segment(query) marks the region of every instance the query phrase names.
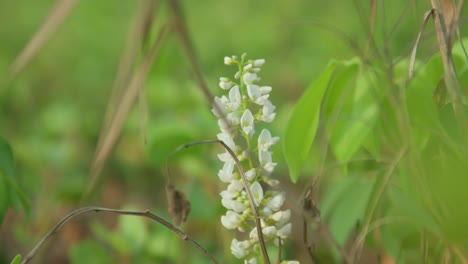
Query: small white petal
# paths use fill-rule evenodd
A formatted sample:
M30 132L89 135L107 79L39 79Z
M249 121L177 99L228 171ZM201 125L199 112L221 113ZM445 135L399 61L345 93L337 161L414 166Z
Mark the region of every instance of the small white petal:
M237 181L233 181L228 185L227 190L227 191L235 193L240 192L244 187L242 183L241 182L236 180Z
M237 146L235 144L233 139L231 135L227 133L219 133L217 136L219 140L223 141L232 151L236 151L237 150Z
M255 169L252 169L248 170L246 173L245 171L245 175L247 179L248 180L250 181L254 179L256 175L256 173Z
M230 230L234 229L238 227L241 221L240 215L234 212L229 210L230 211L227 211L226 215L221 217L221 221L223 226Z
M264 228L262 228L262 231L264 235L271 238L271 236L272 238L275 234L276 236L277 230L275 226L268 226Z
M249 234L249 238L255 241L258 241L258 237L257 228L255 228L257 227L253 228Z
M249 85L247 85L247 91L250 98L253 102L259 105L264 105L268 100L269 94L262 95L261 91L259 86L251 84Z
M222 182L230 183L233 179L233 176L234 162L232 159L231 161L226 162L223 167L222 170L219 171L218 175Z
M250 136L253 132L254 128L254 119L252 114L250 110L248 109L247 109L242 116L240 121L242 129L244 132L246 134Z
M232 206L232 210L238 213L242 213L247 209L247 205L246 205L243 203L239 201L233 200Z
M230 57L226 56L224 58L224 64L227 65L231 65L233 61L234 60Z
M271 208L272 211L278 211L281 207L283 204L285 200L285 194L282 192L281 192L277 194L267 203L267 207Z
M231 251L234 256L239 259L241 259L245 257L247 253L246 250L250 244L247 245L245 242L249 243L247 242L249 241L238 241L237 239L233 239L231 243Z
M271 92L272 88L271 86L261 86L260 89L262 95L267 94Z
M252 258L249 260L245 260L245 264L257 264L258 263L256 258Z
M264 151L268 151L271 146L279 141L279 137L272 137L270 131L267 129L263 129L260 134L258 140L258 146L259 150Z
M262 113L262 119L264 122L268 122L268 123L273 121L276 115L275 111L274 113L276 107L268 100L266 100L263 106Z
M228 151L224 151L226 152L217 155L219 160L223 162L233 161L233 159L231 155Z
M256 59L258 60L254 60L253 65L255 67L260 67L264 65L265 61L265 59Z
M243 74L243 80L244 84L248 85L254 83L252 82L257 81L258 77L257 74L248 72Z
M243 68L244 71L247 71L253 67L253 66L250 62L250 64L245 65Z
M239 79L241 74L241 72L239 71L237 71L234 76L235 79Z
M255 202L256 206L259 206L261 202L263 199L263 189L259 183L260 182L254 182L250 187L251 192Z
M276 235L281 238L284 239L286 239L291 233L292 225L293 224L289 223L285 225L280 229L278 230Z

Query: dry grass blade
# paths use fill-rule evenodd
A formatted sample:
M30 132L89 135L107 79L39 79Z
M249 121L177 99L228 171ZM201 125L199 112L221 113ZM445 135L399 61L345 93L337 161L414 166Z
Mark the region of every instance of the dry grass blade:
M48 16L39 29L32 38L26 46L16 58L10 67L9 72L11 78L13 78L23 70L24 68L38 52L50 37L57 29L63 22L68 16L78 2L78 0L57 0L55 5Z
M443 11L440 0L430 0L434 11L433 14L437 39L444 69L444 77L448 93L449 93L456 119L460 128L464 131L468 131L468 125L464 108L462 101L462 96L461 87L457 75L451 52L450 32L447 32ZM468 136L464 134L464 143L468 145ZM447 0L444 2L451 1Z
M409 79L412 79L414 76L415 61L418 47L423 33L427 23L429 19L432 15L433 14L433 10L429 10L431 11L427 11L424 16L423 23L419 32L415 43L412 50L409 63Z
M156 8L156 1L152 0L144 0L141 4L136 12L133 24L128 31L124 51L122 55L112 89L112 93L108 103L104 120L104 124L101 130L101 137L107 134L109 126L119 105L125 88L131 79L132 75L140 48L148 35L153 21Z
M121 99L109 125L108 132L104 134L101 133L100 141L97 148L91 169L91 174L89 183L86 191L82 198L84 198L91 192L95 185L103 165L107 159L119 136L128 114L143 86L147 76L161 47L164 40L167 36L172 27L172 24L166 24L161 30L155 42L149 51L144 57L139 69L137 71L123 94Z

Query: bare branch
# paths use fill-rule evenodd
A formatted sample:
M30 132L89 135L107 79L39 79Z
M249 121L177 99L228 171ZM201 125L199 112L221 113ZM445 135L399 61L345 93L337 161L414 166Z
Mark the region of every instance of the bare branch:
M72 212L59 221L37 244L26 256L22 261L21 264L26 264L33 258L48 239L60 230L61 227L74 218L81 214L92 211L97 212L106 212L113 213L121 215L131 215L145 217L154 220L163 225L170 230L176 234L182 239L189 242L193 245L201 252L210 259L213 263L218 264L217 260L206 250L199 244L194 240L182 231L173 225L157 215L152 213L148 210L142 211L135 211L116 209L100 207L95 207L86 207L80 208Z

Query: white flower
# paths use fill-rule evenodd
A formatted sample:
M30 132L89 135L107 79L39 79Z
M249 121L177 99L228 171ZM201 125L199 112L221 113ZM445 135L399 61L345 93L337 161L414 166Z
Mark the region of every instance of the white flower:
M225 56L224 59L224 64L226 65L230 65L234 62L233 61L232 57Z
M276 227L280 227L287 223L290 219L291 213L290 209L283 211L279 211L271 215L270 218L276 222Z
M239 91L239 87L236 85L232 87L229 92L229 102L226 103L226 108L232 112L235 111L240 107L241 103L241 95Z
M242 116L240 122L242 129L243 130L245 134L250 136L253 132L254 128L254 119L252 114L250 110L248 109L247 109Z
M276 235L282 239L286 239L291 233L292 225L293 224L289 223L285 225L277 231Z
M259 86L252 84L248 85L247 86L247 91L248 95L254 103L258 104L259 105L264 105L268 100L269 94L262 95L262 93Z
M258 68L259 67L263 66L264 62L265 64L265 59L256 59L258 60L254 60L253 65L253 66Z
M225 152L217 155L220 160L220 161L224 162L233 161L233 159L229 152L226 150Z
M233 160L231 160L229 161L224 163L223 169L219 171L218 175L222 182L230 183L233 179L233 174L234 164L235 164Z
M238 125L240 121L238 115L238 113L236 112L232 112L226 115L226 119L234 126Z
M267 129L263 129L260 134L258 140L258 146L259 150L264 151L268 151L270 147L271 146L279 141L279 137L274 137L272 138L270 131Z
M259 150L259 159L260 163L263 168L267 173L271 173L274 169L274 167L278 164L272 162L271 152Z
M250 62L249 64L248 64L243 67L243 71L247 71L251 69L253 66Z
M246 204L236 200L233 200L231 204L232 208L229 208L236 212L241 213L242 213L248 208Z
M230 89L230 88L235 84L229 80L229 79L225 77L221 77L220 79L219 86L221 89L226 90Z
M255 202L256 206L259 206L261 202L263 199L263 190L259 182L255 181L250 187L251 192Z
M237 194L237 193L232 192L225 190L223 190L220 194L222 198L223 199L227 200L231 200L235 198L236 198Z
M278 211L281 207L283 204L285 200L285 195L283 192L279 192L268 202L266 206L270 208L271 208L272 211Z
M264 235L270 238L271 238L276 235L277 231L277 230L275 226L269 226L262 228L262 231Z
M271 86L261 86L260 89L261 94L266 95L264 94L269 94L271 92L272 88Z
M227 190L227 191L235 193L239 192L244 188L243 184L239 181L233 181L228 185Z
M257 81L258 77L257 74L248 72L246 72L243 76L243 80L244 84L248 85L254 83L252 82Z
M233 140L232 136L230 134L226 133L219 133L217 136L219 140L223 141L232 151L236 151L237 149L237 147Z
M243 258L246 256L247 252L246 250L250 247L250 245L249 241L238 241L237 239L233 239L231 243L231 250L234 256L239 259Z
M258 228L254 227L249 234L249 238L255 241L258 241L258 234L257 229Z
M232 230L238 227L241 221L241 219L240 215L232 211L228 210L225 216L222 216L221 219L222 225L228 229Z
M250 181L254 179L256 175L256 173L255 169L251 169L246 172L245 173L245 177L246 177L248 181Z
M257 258L252 258L249 260L245 260L244 264L257 264Z
M276 107L268 100L264 103L262 111L262 121L269 123L273 121L276 115L275 111L274 113Z

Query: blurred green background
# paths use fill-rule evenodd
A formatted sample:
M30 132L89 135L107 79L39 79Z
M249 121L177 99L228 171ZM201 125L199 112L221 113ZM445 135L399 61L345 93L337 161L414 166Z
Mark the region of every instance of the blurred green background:
M6 263L19 253L24 255L62 217L79 206L79 200L87 186L90 168L127 32L139 1L81 1L22 73L13 80L9 79L8 68L47 16L55 1L35 1L18 0L0 2L0 134L13 148L17 179L31 201L31 211L27 214L20 210L9 210L1 226L0 239L0 263ZM221 92L217 87L218 77L232 75L231 69L223 65L223 56L247 52L250 58L265 58L267 62L261 73L263 83L273 86L271 101L277 106L278 120L271 125L271 132L282 137L291 108L307 86L331 59L349 59L366 50L369 15L369 1L300 1L244 1L181 1L190 34L211 92L218 96ZM119 208L147 209L168 219L164 193L166 157L176 146L196 140L215 138L218 128L208 103L194 81L193 72L178 39L172 34L166 40L145 84L148 123L144 131L140 128L141 115L137 104L130 113L120 137L102 172L97 188L85 204L89 204ZM68 224L36 258L33 263L208 263L207 259L193 248L158 224L133 217L120 217L103 213L91 213ZM171 161L173 181L186 192L192 204L192 211L183 229L224 263L236 263L229 251L231 232L222 229L219 218L223 211L218 197L223 185L216 179L220 164L215 155L221 149L215 145L201 145L180 153ZM395 59L408 57L422 22L423 15L430 7L429 1L399 1L381 1L375 32L375 46L387 48L389 57ZM274 158L278 165L275 175L281 180L288 195L288 206L292 207L295 226L291 240L286 245L286 257L308 261L302 241L299 213L303 182L291 185L280 146L276 146ZM434 34L426 34L419 55L423 58L437 51ZM171 16L166 2L162 1L156 14L158 26ZM305 169L304 174L313 175L314 169L312 161ZM467 31L462 25L462 36Z

